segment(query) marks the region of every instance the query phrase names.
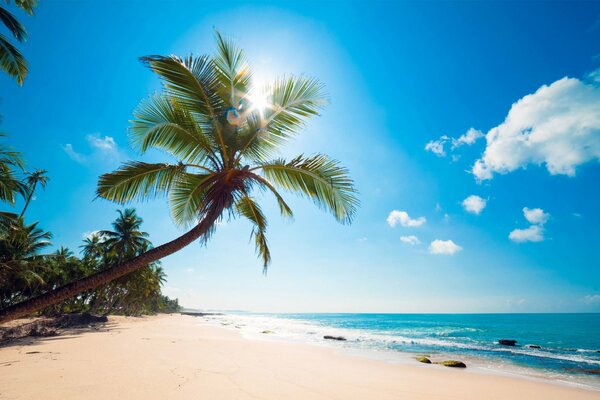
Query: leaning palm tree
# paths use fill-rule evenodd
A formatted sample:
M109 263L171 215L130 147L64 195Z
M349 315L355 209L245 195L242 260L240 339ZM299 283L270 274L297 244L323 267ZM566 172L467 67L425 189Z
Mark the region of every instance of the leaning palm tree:
M15 79L19 85L22 85L28 70L27 63L25 59L16 47L10 43L6 37L0 34L0 69L7 73L10 77ZM24 27L16 18L16 17L5 8L0 5L0 21L11 33L14 38L19 42L25 41L27 37L27 33ZM37 4L37 0L14 0L15 5L30 15L33 15L33 10ZM10 1L6 0L6 4Z
M22 211L19 216L23 217L32 199L36 189L39 184L44 190L50 178L46 175L48 171L44 170L36 169L35 171L26 173L26 177L24 181L26 189L25 203Z
M143 101L135 112L130 131L131 142L142 153L152 149L162 150L175 159L173 163L128 162L116 171L100 176L97 196L122 204L167 196L174 222L181 227L192 227L185 234L169 242L151 249L132 259L29 301L0 311L0 322L29 313L91 288L107 283L178 251L196 240L207 241L215 229L215 223L226 216L247 218L253 225L252 237L265 269L269 265L271 258L266 236L267 220L254 195L258 190L273 193L283 217L292 217L292 212L279 190L292 191L310 199L318 206L332 213L336 220L342 223L350 223L358 205L354 184L346 169L337 162L322 154L307 156L301 155L289 160L274 158L282 145L295 136L309 118L315 116L324 103L323 85L315 79L290 76L277 79L265 87L253 87L251 75L243 51L217 33L217 54L212 57L206 56L181 58L174 56L149 56L140 58L163 81L163 91Z

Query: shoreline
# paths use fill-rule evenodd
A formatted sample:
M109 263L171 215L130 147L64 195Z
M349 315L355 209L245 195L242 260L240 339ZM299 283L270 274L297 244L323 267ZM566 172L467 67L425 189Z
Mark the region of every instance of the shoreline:
M202 318L175 314L136 318L111 317L106 325L99 330L69 333L59 336L39 339L26 343L13 343L0 349L0 399L75 399L84 396L89 399L114 398L145 399L182 398L247 399L398 399L445 399L450 398L471 399L599 399L600 392L549 382L448 368L443 366L397 364L354 356L335 349L299 343L289 343L269 338L258 340L244 338L240 332L202 322Z
M278 321L262 322L257 324L244 320L247 316L272 318L279 321L297 321L278 316L272 317L267 314L258 314L246 313L240 314L224 313L212 314L198 314L200 322L211 326L222 327L238 333L249 340L272 340L287 343L306 344L324 348L334 349L348 355L395 364L413 366L417 363L416 358L424 354L433 361L455 360L465 362L469 371L515 378L519 378L600 392L600 379L593 375L576 375L545 370L531 365L516 363L510 360L497 356L482 356L471 354L466 354L460 351L452 352L436 349L417 351L399 349L355 346L360 343L365 332L349 330L340 330L334 326L322 327L320 334L347 336L348 341L321 340L318 335L316 341L307 337L299 337L281 335L279 329L273 328L278 325ZM267 330L270 334L259 333L263 328Z

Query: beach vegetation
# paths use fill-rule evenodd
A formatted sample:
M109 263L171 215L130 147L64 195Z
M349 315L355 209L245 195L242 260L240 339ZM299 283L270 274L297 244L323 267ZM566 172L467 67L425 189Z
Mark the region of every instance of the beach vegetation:
M129 133L134 148L143 154L153 149L166 153L175 161L167 163L150 163L138 160L126 162L118 169L99 177L97 196L121 205L158 198L167 198L174 224L190 230L166 244L129 254L102 270L0 311L0 322L28 314L113 282L144 268L196 241L206 243L215 231L218 222L226 218L243 218L252 224L251 237L265 272L272 259L266 234L268 222L255 194L265 192L273 194L282 217L291 218L294 214L281 193L291 192L312 200L318 207L331 213L339 223L351 223L359 204L354 183L345 167L325 154L300 155L290 159L278 157L281 148L298 134L309 119L317 115L326 101L323 83L315 79L302 76L288 76L276 79L264 87L255 86L243 50L217 32L216 39L217 50L214 55L180 57L153 55L140 58L142 63L159 76L163 90L144 99L135 111Z

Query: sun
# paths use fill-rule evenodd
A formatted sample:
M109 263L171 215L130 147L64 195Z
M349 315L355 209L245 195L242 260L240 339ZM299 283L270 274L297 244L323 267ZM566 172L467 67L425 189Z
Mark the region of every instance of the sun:
M247 98L250 103L250 108L257 111L262 114L266 109L270 107L268 96L263 90L254 89L248 94Z

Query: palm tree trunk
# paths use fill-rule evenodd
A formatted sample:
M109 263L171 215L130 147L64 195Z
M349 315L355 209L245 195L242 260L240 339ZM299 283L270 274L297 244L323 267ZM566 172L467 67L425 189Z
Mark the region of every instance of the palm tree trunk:
M19 216L20 218L23 217L24 214L29 205L35 190L36 186L35 182L30 189L29 193L28 195L23 209Z
M222 206L210 211L205 216L195 227L178 238L150 250L128 261L73 282L38 296L0 310L0 324L24 316L25 316L79 294L87 290L101 286L141 268L151 263L174 253L188 245L209 232L223 210Z

